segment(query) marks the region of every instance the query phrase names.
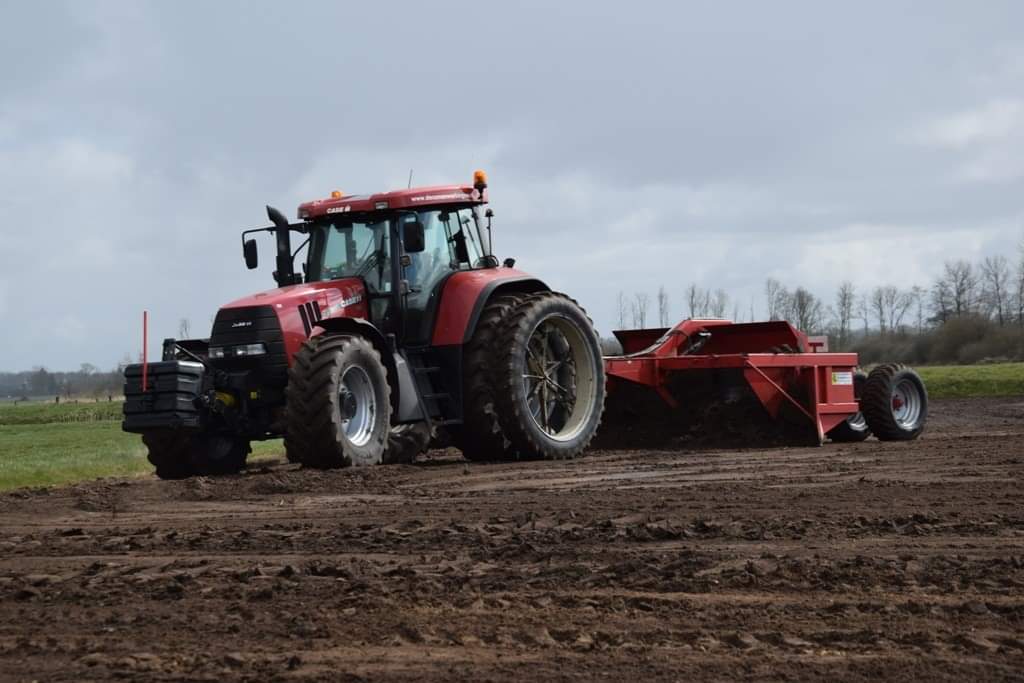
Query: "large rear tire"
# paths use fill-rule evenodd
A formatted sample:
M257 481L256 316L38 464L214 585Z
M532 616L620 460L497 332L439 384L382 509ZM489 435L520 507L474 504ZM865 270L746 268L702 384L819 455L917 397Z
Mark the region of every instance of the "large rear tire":
M519 304L528 294L499 295L487 303L464 353L463 366L463 401L464 407L463 426L452 430L455 443L467 459L474 461L504 460L512 457L510 441L503 434L497 413L495 395L497 385L495 353L502 327L518 304Z
M385 368L378 352L368 340L354 336L317 336L307 341L296 355L290 370L286 397L287 407L286 425L288 457L307 466L320 469L381 464L388 442L391 415L390 392Z
M864 395L861 401L861 409L872 432L881 440L912 440L918 438L924 429L927 416L928 396L923 382L917 372L901 364L893 363L879 366L872 370L865 385Z
M864 441L872 433L862 411L858 411L856 414L852 415L828 432L827 436L834 442L844 442L848 443ZM865 372L859 370L854 373L854 393L858 401L862 399L868 376Z
M494 341L496 360L497 390L495 394L498 417L502 432L510 443L514 453L521 459L559 459L576 457L588 446L599 426L604 408L605 376L599 341L590 319L576 302L562 294L543 292L523 299L517 303Z

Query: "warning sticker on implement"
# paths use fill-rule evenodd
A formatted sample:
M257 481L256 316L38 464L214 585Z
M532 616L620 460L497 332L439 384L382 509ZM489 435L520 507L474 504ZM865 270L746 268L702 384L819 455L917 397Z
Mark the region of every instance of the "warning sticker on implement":
M853 373L848 371L846 372L832 372L832 385L853 385Z

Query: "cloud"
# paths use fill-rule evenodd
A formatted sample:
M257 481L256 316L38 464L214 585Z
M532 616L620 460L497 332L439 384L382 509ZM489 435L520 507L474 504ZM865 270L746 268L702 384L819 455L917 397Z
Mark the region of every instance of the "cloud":
M889 4L750 6L741 13L713 4L655 4L641 11L579 0L558 3L415 5L347 5L315 0L303 3L24 3L4 9L5 41L0 42L0 230L0 324L5 326L4 361L10 368L111 366L138 346L139 313L150 310L153 339L176 334L181 317L200 335L221 303L272 286L268 267L248 272L241 262L239 231L266 224L264 203L293 214L298 203L332 191L371 192L406 186L411 167L416 185L467 181L475 167L489 171L499 256L517 256L520 265L583 301L603 331L613 326L616 292L670 290L673 317L683 316L682 293L690 282L759 304L764 277L807 287L827 299L840 276L864 284L928 282L946 258L1010 250L1020 238L1024 43L1018 34L1024 6L995 0L983 11L953 3L932 3L928 13ZM404 19L381 32L361 30L400 10ZM53 335L55 319L75 342ZM55 308L69 319L38 314Z
M1024 134L1024 100L1010 99L1001 99L992 101L975 108L936 120L927 127L924 134L925 141L941 147L960 149L982 143L998 142Z
M938 118L925 126L920 138L925 144L957 154L958 159L950 175L956 182L977 183L1005 183L1024 177L1024 99L1000 98L955 114Z

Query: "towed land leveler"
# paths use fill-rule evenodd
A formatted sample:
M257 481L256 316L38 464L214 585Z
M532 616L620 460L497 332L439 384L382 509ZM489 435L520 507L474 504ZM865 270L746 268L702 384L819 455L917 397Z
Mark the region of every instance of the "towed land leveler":
M720 319L686 319L672 328L615 331L624 355L604 358L610 401L625 389L645 387L654 391L674 414L676 432L694 425L687 424L686 402L736 403L752 394L763 409L762 416L788 426L790 434L801 434L821 445L827 439L844 442L865 440L872 432L882 440L915 440L923 430L927 413L927 392L917 372L898 364L881 365L868 376L859 370L857 353L828 353L826 338L806 335L785 321L738 323ZM752 419L734 412L733 420Z
M671 329L618 331L624 354L603 359L592 322L576 302L493 254L486 176L478 170L472 183L351 196L339 193L300 205L296 224L268 206L272 226L243 232L243 255L250 270L258 265L257 244L249 235L266 231L276 238L276 288L221 306L208 339L165 340L162 361L126 367L123 430L141 434L158 477L171 478L238 472L244 465L252 441L283 437L288 460L319 468L409 461L435 439L454 445L470 460L575 458L592 442L604 415L606 390L614 403L634 391L657 395L669 409L661 425L678 428L701 421L700 406L755 404L760 417L782 422L793 416L815 440L863 440L872 431L882 439L917 438L924 424L928 398L918 375L901 366L881 366L868 377L856 372L856 354L825 352L823 343L782 322L735 324L722 320L686 320ZM308 246L301 273L295 271L291 234L303 235Z

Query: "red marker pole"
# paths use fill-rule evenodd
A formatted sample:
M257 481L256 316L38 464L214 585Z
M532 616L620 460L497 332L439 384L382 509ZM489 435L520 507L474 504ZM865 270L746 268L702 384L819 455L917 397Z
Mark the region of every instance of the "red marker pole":
M142 352L143 358L142 381L142 390L143 392L147 391L148 367L148 311L144 310L143 315L143 348Z

